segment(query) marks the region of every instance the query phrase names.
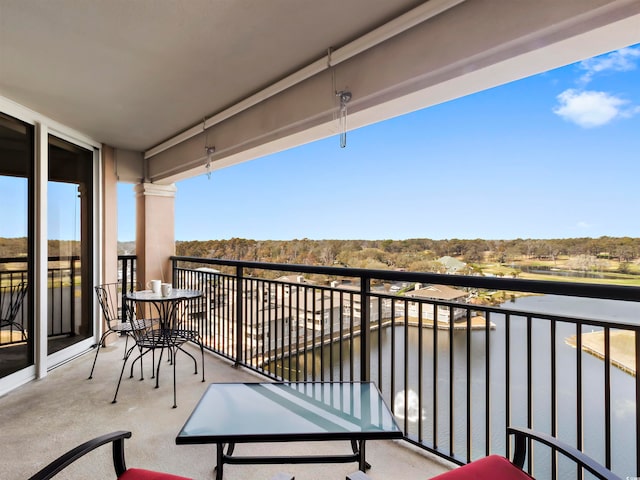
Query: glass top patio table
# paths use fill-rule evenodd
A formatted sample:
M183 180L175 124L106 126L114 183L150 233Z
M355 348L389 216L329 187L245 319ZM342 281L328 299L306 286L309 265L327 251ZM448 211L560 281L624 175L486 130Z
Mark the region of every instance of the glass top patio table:
M126 293L125 298L130 301L151 303L157 311L162 329L170 329L174 328L173 322L176 320L175 315L179 304L184 301L191 300L201 297L204 294L200 291L191 289L184 289L174 288L169 295L163 295L160 293L155 293L150 290L144 290Z
M369 382L346 383L334 382L301 382L297 383L219 383L210 385L177 437L176 443L258 442L278 440L285 436L289 441L317 439L355 439L402 438L402 433L376 386Z
M222 464L299 463L358 462L362 471L369 467L365 460L365 441L379 439L400 439L403 434L375 384L368 382L281 382L277 383L214 383L209 386L176 438L176 444L217 444L217 480L222 479ZM293 457L233 457L234 443L268 442L325 441L350 439L353 453L348 455ZM227 452L223 451L225 443L230 445Z
M155 293L150 290L143 290L130 292L125 295L127 299L134 301L151 302L160 302L193 299L202 296L202 292L198 290L188 289L173 288L169 295L163 295L160 293Z

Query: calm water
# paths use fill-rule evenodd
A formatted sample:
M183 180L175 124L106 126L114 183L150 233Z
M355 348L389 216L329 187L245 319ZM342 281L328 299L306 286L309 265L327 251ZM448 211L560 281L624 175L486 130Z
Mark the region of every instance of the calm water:
M449 453L449 434L450 396L453 395L453 442L455 455L465 460L467 421L467 331L455 332L451 340L448 331L438 331L435 343L433 329L397 326L372 333L372 360L371 375L410 436ZM485 380L487 368L489 372L489 451L505 454L505 425L527 426L527 375L526 318L513 315L510 320L509 395L511 418L506 418L506 316L493 314L489 319L497 326L489 335L488 360L486 354L486 339L484 331L470 332L471 424L472 458L484 457L487 448L485 418L487 384ZM611 370L612 440L613 471L623 477L635 475L635 434L636 414L634 377L612 366ZM640 323L640 303L546 296L536 296L517 299L504 305L508 309ZM568 323L558 323L555 341L557 360L557 428L564 441L575 444L577 419L576 370L577 350L565 343L566 338L576 333L576 327ZM588 354L583 354L583 451L604 464L604 362ZM549 432L551 423L551 346L550 321L534 319L532 330L532 379L531 384L533 429ZM316 375L323 371L325 380L351 379L348 365L352 354L356 380L359 372L359 338L352 345L342 344L343 363L339 363L340 346L326 347L315 365ZM541 479L547 477L548 452L541 448L535 451L535 465ZM559 461L561 478L576 478L571 462ZM416 401L421 370L423 402L420 411ZM409 413L405 418L403 405L405 390L409 390ZM306 368L310 379L313 367L312 358L308 354ZM433 381L433 357L437 358L437 381ZM448 389L451 368L453 372L453 390ZM449 362L453 351L453 365Z
M617 275L598 272L590 272L554 270L550 267L537 267L519 266L518 268L524 272L563 277L593 278L602 279L616 279L621 278Z

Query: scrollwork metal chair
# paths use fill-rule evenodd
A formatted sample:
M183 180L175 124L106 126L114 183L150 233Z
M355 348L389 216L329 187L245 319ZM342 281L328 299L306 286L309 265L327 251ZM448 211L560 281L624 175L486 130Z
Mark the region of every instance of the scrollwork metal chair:
M121 283L108 283L95 287L97 298L106 322L106 328L97 344L97 348L89 377L87 378L91 380L93 374L100 349L108 336L114 334L126 336L125 347L125 352L128 352L128 340L131 335L142 330L150 328L154 325L154 320L148 319L137 319L134 306L128 302L124 302L122 299Z
M22 341L27 341L27 334L22 323L17 321L18 316L28 289L28 285L25 281L15 285L0 287L0 328L9 328L12 333L14 329L20 332Z

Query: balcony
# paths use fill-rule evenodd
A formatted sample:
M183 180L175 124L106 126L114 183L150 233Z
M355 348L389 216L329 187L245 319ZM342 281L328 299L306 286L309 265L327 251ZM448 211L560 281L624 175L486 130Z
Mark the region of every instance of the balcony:
M639 42L640 3L626 0L586 0L533 2L436 0L306 2L304 8L291 8L290 2L256 2L250 12L238 1L221 8L216 2L171 3L141 2L124 16L117 2L100 2L79 11L75 1L60 1L45 8L38 2L4 2L3 73L0 85L0 168L2 179L19 190L3 189L5 202L15 210L19 232L5 228L0 236L25 239L21 250L3 256L20 256L22 275L29 285L28 306L20 317L29 334L27 345L21 332L5 328L1 338L0 393L10 392L0 403L21 399L22 411L7 410L15 438L2 465L15 465L21 477L37 468L25 449L49 444L59 454L58 436L71 424L81 424L70 446L96 433L92 427L130 428L157 414L148 397L126 410L126 389L120 405L107 405L116 374L104 382L84 382L81 371L100 329L92 286L116 280L117 216L116 183L136 183L136 242L139 280L172 276L175 286L196 286L206 291L205 299L183 312L206 337L208 349L224 360L210 371L252 372L271 379L375 380L403 424L407 445L459 464L492 452L508 454L507 424L530 426L557 435L582 449L624 477L640 472L639 381L640 336L636 328L638 290L496 279L175 258L171 274L169 258L175 247L174 183L343 132L340 112L347 112L334 93L351 93L348 128L355 129ZM633 313L617 320L612 314L523 307L518 298L512 306L479 305L460 300L406 294L405 287L447 285L471 294L494 290L621 302ZM211 452L201 449L198 459L175 460L174 423L161 432L134 432L129 463L163 468L162 462L190 468ZM549 467L561 479L575 476L570 467L540 451L532 465L538 473ZM402 472L392 458L407 466L419 462L395 452L373 476L390 477ZM77 243L77 252L58 249L68 238L51 226L57 220L73 221L68 237ZM20 351L21 364L6 366L7 353ZM87 385L105 390L94 397L82 395ZM318 283L300 284L296 276L319 278ZM187 375L181 377L186 406ZM81 423L50 411L70 413ZM220 274L198 270L202 267L220 269ZM55 323L63 310L66 323Z
M425 472L468 462L494 452L508 457L512 447L506 438L506 425L532 428L557 436L590 455L622 477L638 470L640 425L637 404L640 387L637 374L640 326L634 320L640 312L636 288L391 271L260 263L173 256L173 282L176 287L197 288L205 294L180 312L201 333L210 354L206 356L207 382L278 380L305 381L375 381L404 431L405 442L371 445L370 458L382 467L371 471L375 479L402 472L405 477L429 477ZM18 446L41 442L38 432L24 427L34 418L51 417L52 432L62 432L71 421L75 428L62 436L72 445L106 430L132 429L129 463L203 477L189 468L212 468L201 458L214 453L205 447L194 448L200 457L190 460L189 447L176 447L172 440L205 387L193 375L188 361L180 364L177 412L170 409L170 386L150 391L152 383L125 379L116 405L109 404L121 364L122 342L100 355L94 381L85 381L93 355L85 355L54 370L47 381L28 384L0 400L9 423L3 426ZM539 448L528 467L541 478L575 478L576 469ZM504 290L514 295L514 305L480 305L470 300L489 290ZM581 299L609 308L599 312L569 311L562 299L579 306ZM135 283L135 257L120 257L126 283ZM62 448L46 439L41 450L51 458ZM11 466L22 474L35 470L33 459ZM529 300L552 299L550 308L516 301L516 297ZM163 423L150 425L148 419L156 416L162 411ZM312 467L297 466L295 471L307 477ZM277 467L252 470L257 478ZM351 469L348 465L335 467L338 477ZM301 445L303 451L317 446Z
M100 434L117 430L131 430L134 436L125 443L127 466L154 469L202 479L213 478L212 471L215 464L215 447L211 445L175 445L174 439L207 386L198 375L194 375L191 360L181 356L178 365L178 409L172 409L171 368L167 365L161 373L164 379L157 390L147 373L145 381L139 381L137 371L135 378L123 380L116 405L111 403L122 360L124 341L120 340L100 352L93 380L86 380L93 358L92 352L53 370L45 381L30 383L0 398L4 444L0 451L1 477L5 479L24 479L65 451L82 442ZM374 478L395 478L399 475L410 480L422 480L445 470L445 464L422 452L408 448L403 442L371 441L367 446L369 460L374 466L371 472ZM270 465L226 466L224 476L226 480L243 479L265 480L280 472L288 472L299 478L317 479L344 478L346 474L357 469L357 464L322 465ZM212 354L205 354L205 369L207 382L248 382L265 381L265 377L245 368L234 368L233 363ZM77 463L61 477L67 479L110 478L114 475L108 446ZM349 449L348 442L330 442L325 444L286 444L287 451L293 454L316 454L320 451L342 454ZM250 447L239 445L236 449L239 454L282 454L283 444L257 444Z

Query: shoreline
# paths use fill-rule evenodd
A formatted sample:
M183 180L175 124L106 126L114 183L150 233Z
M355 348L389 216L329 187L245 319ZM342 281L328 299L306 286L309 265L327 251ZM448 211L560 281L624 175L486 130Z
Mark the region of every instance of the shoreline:
M635 333L630 331L610 331L610 340L609 344L610 356L610 363L625 372L636 377L635 358ZM582 350L602 360L606 359L605 358L604 331L582 333ZM577 335L573 335L565 338L565 343L573 348L577 348Z

